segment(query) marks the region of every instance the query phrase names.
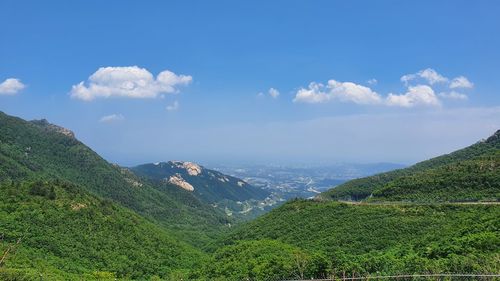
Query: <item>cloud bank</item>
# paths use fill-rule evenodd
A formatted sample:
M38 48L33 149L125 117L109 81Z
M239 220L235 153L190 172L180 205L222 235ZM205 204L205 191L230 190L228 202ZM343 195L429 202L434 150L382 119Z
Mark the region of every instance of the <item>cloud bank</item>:
M369 87L357 84L353 82L340 82L332 79L325 85L321 83L311 82L307 88L300 88L296 93L293 101L299 103L309 103L313 104L324 103L334 101L347 102L362 105L394 106L406 108L427 106L425 107L440 107L442 103L439 97L451 100L468 100L467 95L456 91L458 89L469 89L473 88L473 83L468 80L465 76L460 76L451 80L430 68L427 68L416 73L404 75L400 78L407 90L402 94L398 94L390 93L384 97L373 90ZM441 85L440 88L445 87L444 91L437 95L433 87L438 87L437 83ZM376 85L377 79L370 79L367 83L371 85Z
M76 85L73 85L70 93L71 97L86 101L91 101L97 98L124 97L125 98L155 98L162 94L174 93L178 92L178 87L190 84L192 81L192 77L188 75L178 75L168 70L162 71L155 77L147 69L134 66L126 67L103 67L98 69L95 73L90 76L86 82L83 81Z

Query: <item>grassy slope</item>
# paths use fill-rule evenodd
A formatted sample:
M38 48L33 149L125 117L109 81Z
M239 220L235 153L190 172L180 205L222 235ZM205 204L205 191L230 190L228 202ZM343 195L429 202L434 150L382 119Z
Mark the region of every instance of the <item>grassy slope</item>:
M500 198L500 130L485 141L479 142L466 148L422 162L408 168L393 171L350 181L332 189L322 194L320 198L338 200L363 200L373 195L375 200L439 201L458 201L495 200Z
M85 192L79 187L72 184L57 181L43 183L29 182L0 185L0 233L2 237L0 244L0 254L21 237L21 242L17 248L8 255L5 265L0 268L0 280L39 280L39 273L47 280L89 280L115 276L123 278L144 279L154 276L166 277L193 268L205 256L200 251L174 238L172 234L128 210L107 200L102 200Z
M74 138L50 130L45 126L25 121L19 118L9 116L0 112L0 182L7 179L18 180L41 178L49 179L56 178L63 179L77 184L89 192L114 201L160 223L164 226L182 231L181 236L195 244L205 243L212 236L216 234L218 228L227 222L225 215L186 192L174 186L155 186L150 183L142 182L131 173L108 163L89 148Z

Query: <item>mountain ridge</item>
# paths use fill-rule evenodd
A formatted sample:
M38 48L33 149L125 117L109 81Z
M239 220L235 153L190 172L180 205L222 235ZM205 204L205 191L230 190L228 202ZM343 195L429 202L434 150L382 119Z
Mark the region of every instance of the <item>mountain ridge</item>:
M459 150L423 161L409 167L358 179L347 182L318 195L318 199L327 200L379 200L440 201L452 201L497 200L500 196L500 180L499 176L500 156L500 130L497 130L489 137L474 144ZM475 192L475 188L480 191ZM419 190L423 190L418 195Z
M246 201L256 201L263 200L269 196L270 192L257 187L252 186L243 180L214 170L208 169L194 162L182 161L168 161L164 162L148 163L129 168L138 176L147 178L161 184L172 184L193 194L202 201L224 208L228 208L235 212L238 211L239 204Z

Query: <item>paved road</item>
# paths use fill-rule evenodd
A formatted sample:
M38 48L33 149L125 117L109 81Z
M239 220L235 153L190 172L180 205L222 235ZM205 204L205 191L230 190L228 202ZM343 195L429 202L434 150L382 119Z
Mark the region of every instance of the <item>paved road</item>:
M350 201L337 201L339 202L352 205L379 205L383 206L414 205L500 205L500 202L496 201L480 202L431 202L427 203L409 202L370 202Z

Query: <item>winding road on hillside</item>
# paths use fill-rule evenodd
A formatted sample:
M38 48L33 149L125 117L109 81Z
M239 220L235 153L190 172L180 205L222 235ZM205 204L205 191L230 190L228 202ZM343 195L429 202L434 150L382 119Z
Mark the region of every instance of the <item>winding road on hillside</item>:
M378 206L376 205L385 206L397 206L402 205L400 206L413 205L427 205L425 206L432 205L500 205L500 202L496 201L474 202L431 202L427 203L423 202L419 203L420 202L374 202L352 201L340 201L340 200L336 202L338 202L351 205L371 205Z

